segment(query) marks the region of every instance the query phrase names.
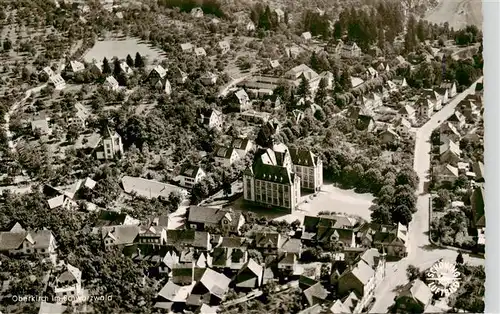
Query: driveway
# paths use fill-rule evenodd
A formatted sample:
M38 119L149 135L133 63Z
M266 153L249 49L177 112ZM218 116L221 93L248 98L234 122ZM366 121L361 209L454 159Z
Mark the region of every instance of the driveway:
M394 299L397 295L396 288L407 283L406 271L407 265L414 265L422 270L430 267L433 263L442 258L446 260L454 263L457 255L457 251L449 249L438 249L430 244L428 235L429 227L429 194L424 192L424 185L426 181L430 166L430 153L431 149L430 138L432 131L438 127L453 114L458 103L464 99L467 95L475 92L475 87L479 79L466 90L458 95L446 105L438 112L434 114L430 120L416 131L416 137L414 157L414 168L419 178L417 206L417 211L414 215L409 227L409 250L408 257L394 263L387 263L386 276L381 284L377 288L375 292L376 301L370 312L373 313L387 313L389 307L394 303ZM464 262L475 265L484 265L484 259L472 257L464 254Z

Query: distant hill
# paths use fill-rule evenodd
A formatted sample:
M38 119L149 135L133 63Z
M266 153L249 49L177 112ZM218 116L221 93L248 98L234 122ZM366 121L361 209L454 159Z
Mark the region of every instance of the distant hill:
M482 24L483 20L482 13L482 0L440 0L439 4L435 8L428 11L424 18L430 22L440 24L445 22L449 23L450 29L452 26L455 30L463 28L467 25L475 25L482 30Z

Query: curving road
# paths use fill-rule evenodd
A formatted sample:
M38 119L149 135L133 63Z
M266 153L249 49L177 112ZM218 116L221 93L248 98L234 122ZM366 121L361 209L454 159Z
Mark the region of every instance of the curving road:
M414 215L409 227L409 251L407 257L395 263L387 263L386 276L381 284L377 288L375 292L376 301L369 313L387 313L389 308L394 302L394 298L397 294L396 288L407 283L406 268L410 265L414 265L418 267L422 270L429 267L440 258L454 263L458 252L450 249L434 249L430 243L427 233L429 229L429 195L424 190L424 185L426 181L430 166L430 153L431 149L430 138L432 131L438 127L453 114L458 103L464 99L467 95L475 92L475 87L482 77L463 92L459 94L446 105L438 112L434 114L428 122L416 130L416 135L414 157L414 169L419 178L417 206L417 211ZM476 265L484 265L484 259L464 255L464 262Z

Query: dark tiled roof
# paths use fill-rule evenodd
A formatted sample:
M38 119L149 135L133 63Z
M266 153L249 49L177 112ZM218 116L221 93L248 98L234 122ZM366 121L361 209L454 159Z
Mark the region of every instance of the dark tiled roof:
M216 158L217 157L223 158L227 159L230 159L234 151L234 148L232 147L216 146L214 150Z
M263 233L256 233L255 238L256 247L266 247L266 249L270 243L272 248L279 248L281 236L278 232L265 232Z
M196 166L186 165L181 168L180 176L181 175L187 177L194 178L198 172L200 168L201 167Z
M231 147L232 147L236 149L245 150L250 140L247 138L235 138L232 140Z
M311 151L303 149L296 149L292 148L288 151L290 151L290 156L293 164L296 165L305 166L312 167L310 166L315 166L316 161L316 157Z
M212 207L194 206L190 206L188 216L188 222L200 223L217 224L221 221L223 217L228 217L231 223L235 226L237 225L241 215L241 213L237 213L229 209L216 208Z

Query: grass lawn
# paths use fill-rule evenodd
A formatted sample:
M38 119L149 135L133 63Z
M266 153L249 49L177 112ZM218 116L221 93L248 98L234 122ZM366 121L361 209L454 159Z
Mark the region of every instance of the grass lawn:
M150 63L156 59L161 60L165 58L163 53L159 49L153 48L149 45L143 43L136 39L127 39L123 40L111 40L99 41L84 55L84 60L91 63L93 59L100 62L106 57L109 61L114 57L121 59L125 59L129 53L134 58L136 53L138 52L144 57L147 57Z

